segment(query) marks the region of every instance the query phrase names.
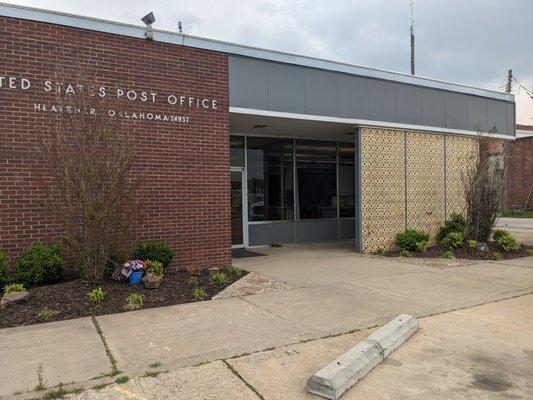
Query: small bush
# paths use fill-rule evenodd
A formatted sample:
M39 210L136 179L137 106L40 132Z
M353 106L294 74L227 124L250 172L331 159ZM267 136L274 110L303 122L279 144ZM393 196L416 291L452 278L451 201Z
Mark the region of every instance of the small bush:
M499 235L496 241L500 248L507 252L514 252L518 250L519 246L517 241L511 234L507 233Z
M221 283L227 280L227 275L222 272L214 272L211 277L212 281L216 283Z
M428 247L428 241L419 241L421 242L416 242L416 244L415 245L417 250L422 252L426 252Z
M47 307L45 307L38 312L38 317L43 321L50 321L57 313L58 312Z
M384 253L384 249L383 248L379 248L376 250L376 254L379 255L385 254Z
M507 231L499 229L497 229L492 231L493 240L497 242L499 238L503 236L510 235Z
M207 296L205 290L202 288L195 288L193 291L193 295L196 299L200 300L204 300L206 297Z
M238 276L242 274L242 270L239 268L230 264L226 264L221 267L221 268L224 272L230 275L237 276Z
M161 262L152 260L147 260L146 262L147 266L146 271L151 273L159 277L163 277L163 266Z
M497 252L493 252L492 255L493 259L497 261L502 260L502 257L501 253Z
M409 229L405 231L397 234L395 238L395 244L401 249L409 251L417 251L416 243L425 241L429 243L429 234L424 232L413 229Z
M2 249L0 249L0 287L5 287L3 286L7 285L12 282L12 274L9 261Z
M526 252L528 256L533 256L533 249L530 248L526 250Z
M463 216L459 214L451 214L450 219L446 220L443 226L439 230L436 236L437 243L442 244L442 242L449 233L454 232L460 232L464 234L466 224L465 220Z
M143 298L141 294L137 293L133 293L128 296L126 306L125 304L125 309L132 311L135 310L142 308L143 304Z
M442 245L449 249L455 249L459 247L463 244L464 240L464 238L463 233L459 232L449 232L446 237L441 241Z
M173 257L173 253L171 249L167 244L160 242L149 242L136 245L133 251L133 258L141 260L148 260L157 261L161 263L164 268L168 267Z
M27 248L24 254L16 264L16 272L20 281L27 286L39 285L58 282L62 280L64 275L65 261L61 256L59 247L55 246L48 246L42 243L38 243Z
M477 250L477 243L479 243L475 240L468 240L468 247L472 250Z
M89 297L90 301L97 305L99 305L103 302L105 295L105 293L101 287L99 287L90 291L87 295Z
M400 252L400 256L403 257L409 257L410 255L409 251L405 250L403 250Z
M15 292L22 292L26 291L26 290L23 284L19 284L18 283L14 284L9 284L5 286L4 287L4 293L7 294Z
M453 251L449 250L448 250L443 253L442 258L449 259L454 259L455 257Z

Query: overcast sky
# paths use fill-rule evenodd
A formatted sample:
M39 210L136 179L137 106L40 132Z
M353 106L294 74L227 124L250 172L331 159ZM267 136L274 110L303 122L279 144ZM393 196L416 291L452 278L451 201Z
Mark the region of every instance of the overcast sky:
M167 30L177 30L178 19L182 21L185 33L227 41L401 72L409 72L409 35L410 17L409 0L243 0L239 1L223 0L133 0L121 1L99 0L5 0L11 3L142 25L139 19L149 11L153 11L157 19L154 27ZM414 9L416 44L416 75L473 85L500 91L505 82L508 69L512 69L516 78L529 89L533 89L533 0L414 0ZM533 100L514 82L514 92L517 96L517 123L533 124Z

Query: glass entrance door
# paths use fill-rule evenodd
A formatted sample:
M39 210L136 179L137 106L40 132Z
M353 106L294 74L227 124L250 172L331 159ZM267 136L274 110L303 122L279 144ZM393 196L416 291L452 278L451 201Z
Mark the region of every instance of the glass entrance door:
M230 173L231 191L231 239L232 248L244 247L246 243L246 221L246 209L244 206L245 183L243 179L243 168L232 168Z

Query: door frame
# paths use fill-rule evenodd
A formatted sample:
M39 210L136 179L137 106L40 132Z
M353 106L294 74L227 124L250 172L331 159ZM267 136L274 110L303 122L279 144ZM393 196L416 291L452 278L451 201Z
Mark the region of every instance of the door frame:
M249 246L248 221L248 215L247 184L246 169L243 167L230 167L230 172L240 172L241 176L242 206L242 220L243 244L231 245L231 249L240 248L245 248ZM231 184L231 176L230 178L230 186Z

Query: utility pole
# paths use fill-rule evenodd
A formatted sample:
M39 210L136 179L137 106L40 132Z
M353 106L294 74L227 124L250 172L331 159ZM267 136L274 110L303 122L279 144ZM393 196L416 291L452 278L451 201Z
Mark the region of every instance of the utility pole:
M508 70L508 75L506 89L505 91L508 93L511 93L512 87L512 79L513 75L512 74L512 70Z
M415 45L414 26L413 5L413 0L410 0L411 21L410 36L410 45L411 53L410 63L411 71L411 75L415 75Z

